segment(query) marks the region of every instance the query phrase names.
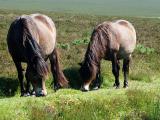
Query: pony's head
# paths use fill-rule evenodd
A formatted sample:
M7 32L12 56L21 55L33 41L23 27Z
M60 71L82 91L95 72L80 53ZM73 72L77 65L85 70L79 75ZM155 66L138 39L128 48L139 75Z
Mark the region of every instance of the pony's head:
M84 91L89 91L89 85L90 85L92 81L96 79L97 70L97 66L96 66L91 63L86 62L78 64L81 66L79 72L80 72L81 80L82 78L82 83L81 90Z
M47 76L49 71L48 66L45 61L41 58L36 57L28 66L26 73L26 78L27 76L29 80L30 80L36 95L37 96L43 96L47 95L47 93L45 85L45 79Z

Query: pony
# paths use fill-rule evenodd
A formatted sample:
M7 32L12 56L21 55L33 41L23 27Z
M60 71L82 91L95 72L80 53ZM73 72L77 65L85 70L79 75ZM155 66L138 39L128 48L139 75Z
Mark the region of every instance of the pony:
M60 67L57 50L55 46L56 46L56 28L54 23L51 18L45 15L36 13L38 14L24 15L17 17L11 24L8 32L7 39L7 43L9 52L11 56L16 67L18 73L18 77L20 84L21 96L27 96L31 95L30 87L30 83L32 84L34 92L37 96L43 96L47 95L47 91L45 85L45 80L48 75L49 71L49 67L46 61L49 59L50 61L51 66L51 70L54 80L54 89L57 90L62 87L66 87L68 86L68 82L63 73ZM23 81L24 78L22 65L20 64L23 62L27 63L27 66L25 76L27 82L25 87Z
M80 75L82 79L82 85L81 89L84 91L88 91L90 88L90 84L92 83L94 89L96 90L100 88L102 82L100 78L100 63L102 59L104 59L112 62L112 72L115 78L115 81L114 86L119 89L120 85L119 78L120 60L123 59L123 65L124 83L124 88L128 87L128 78L127 78L129 71L129 64L131 60L131 55L133 52L135 48L136 44L136 33L134 28L132 24L129 22L125 20L116 20L116 21L109 22L111 21L106 21L96 26L93 31L91 37L87 50L85 54L85 57L82 63L80 63Z

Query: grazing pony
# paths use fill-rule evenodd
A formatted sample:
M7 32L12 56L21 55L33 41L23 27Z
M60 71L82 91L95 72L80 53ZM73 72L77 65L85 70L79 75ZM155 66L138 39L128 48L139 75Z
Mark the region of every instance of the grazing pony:
M114 75L115 79L115 81L114 85L117 89L120 85L119 80L119 68L120 70L119 61L121 59L123 59L123 63L124 81L124 87L125 89L128 85L127 75L129 71L129 64L131 57L132 52L133 52L136 45L136 33L134 28L132 24L129 22L125 20L116 20L118 21L108 22L104 22L95 27L92 34L91 39L86 52L84 61L81 63L80 74L83 82L82 86L82 90L87 91L89 90L89 86L92 82L93 84L93 89L96 89L100 88L101 82L99 77L100 71L100 63L101 59L103 59L108 60L112 62L112 71Z
M8 48L14 62L17 69L21 92L21 96L26 96L30 95L30 81L31 83L35 92L36 96L43 96L47 95L47 93L45 85L45 79L48 74L49 70L48 66L46 62L48 58L49 58L51 65L51 70L53 75L54 81L54 89L56 90L60 88L61 87L65 87L69 84L65 77L61 69L60 70L59 60L57 55L57 51L55 47L56 41L56 30L55 26L53 22L50 18L45 15L39 14L32 14L30 15L23 15L19 17L15 20L12 23L9 29L7 39ZM21 62L25 62L27 63L27 67L25 75L27 83L26 86L26 90L25 90L23 82L23 78L24 78Z

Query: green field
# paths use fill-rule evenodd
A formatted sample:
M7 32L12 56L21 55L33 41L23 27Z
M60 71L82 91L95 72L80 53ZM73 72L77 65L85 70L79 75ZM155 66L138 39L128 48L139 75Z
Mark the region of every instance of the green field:
M48 11L54 11L69 12L74 13L91 14L102 15L121 16L137 16L156 17L160 17L160 9L159 4L160 6L160 1L158 0L0 0L0 8L6 9L21 10L32 10L36 11L38 10L43 11L41 10Z
M141 18L131 17L116 17L114 16L110 17L106 16L86 15L51 12L42 12L52 18L56 25L57 31L57 45L60 57L60 62L63 67L64 72L67 78L70 82L71 89L62 89L56 92L53 91L51 83L52 79L51 74L46 82L47 86L48 94L46 97L20 97L20 92L16 69L8 52L6 42L6 36L10 23L19 15L33 13L30 11L17 11L1 10L0 13L0 120L6 120L10 119L17 120L159 120L160 118L160 46L160 20L158 19ZM120 77L121 85L120 89L114 89L113 87L114 79L111 68L111 63L107 61L102 61L102 77L103 81L102 88L96 91L82 92L79 90L80 84L79 85L80 77L78 72L79 68L78 63L82 61L84 56L91 33L95 25L106 20L114 20L117 19L125 19L131 22L135 26L137 33L137 47L133 55L133 60L130 68L129 87L128 89L122 89L123 81L122 71ZM8 0L0 2L7 2Z

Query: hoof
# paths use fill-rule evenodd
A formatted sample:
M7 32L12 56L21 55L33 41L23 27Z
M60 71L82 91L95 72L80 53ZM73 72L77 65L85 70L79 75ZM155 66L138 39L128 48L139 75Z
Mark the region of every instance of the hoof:
M124 85L123 88L128 88L128 85Z
M54 85L54 90L55 92L60 89L63 88L58 84L56 85Z
M99 88L100 87L96 86L91 89L93 90L98 90Z
M30 93L28 92L26 93L21 93L21 97L26 97L30 96Z
M53 88L55 92L60 89L65 88L71 88L69 84L66 84L63 86L58 83L56 85L55 84Z
M115 89L120 89L120 88L119 84L118 86L115 86Z
M120 87L120 85L117 85L115 82L113 86L114 87L117 89L121 88Z
M30 96L30 93L28 92L24 94L24 97L26 97Z
M31 96L36 96L36 94L34 90L31 92Z
M116 87L116 83L115 84L114 82L113 87Z
M42 92L40 92L40 93L35 96L37 97L42 97L47 96Z
M20 97L23 97L24 95L24 93L21 93Z

